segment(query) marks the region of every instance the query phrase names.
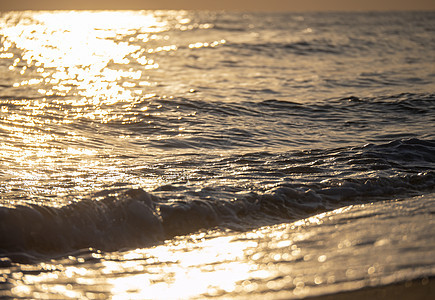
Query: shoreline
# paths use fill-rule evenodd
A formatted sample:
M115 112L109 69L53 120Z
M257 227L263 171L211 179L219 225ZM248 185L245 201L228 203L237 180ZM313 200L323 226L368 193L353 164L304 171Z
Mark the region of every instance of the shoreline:
M309 296L303 299L314 300L341 300L350 299L357 300L368 299L372 300L379 299L386 299L419 300L432 299L435 295L435 277L425 277L421 278L410 280L384 285L383 286L367 287L350 291L345 291L331 294L314 296L312 297Z

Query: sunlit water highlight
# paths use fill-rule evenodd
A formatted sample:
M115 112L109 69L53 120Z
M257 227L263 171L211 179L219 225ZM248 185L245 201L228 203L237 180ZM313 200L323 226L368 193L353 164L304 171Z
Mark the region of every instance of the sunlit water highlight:
M215 297L294 298L331 294L413 280L427 287L434 274L433 206L435 146L434 135L435 25L433 13L392 13L256 14L173 11L68 11L60 12L11 12L0 15L0 248L1 296L31 298L192 298Z

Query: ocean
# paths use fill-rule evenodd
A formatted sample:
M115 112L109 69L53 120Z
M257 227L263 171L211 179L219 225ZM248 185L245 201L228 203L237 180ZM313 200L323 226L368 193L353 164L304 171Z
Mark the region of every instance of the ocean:
M0 297L19 299L249 299L362 299L366 298L429 299L435 295L435 12L259 13L191 11L28 11L0 13Z

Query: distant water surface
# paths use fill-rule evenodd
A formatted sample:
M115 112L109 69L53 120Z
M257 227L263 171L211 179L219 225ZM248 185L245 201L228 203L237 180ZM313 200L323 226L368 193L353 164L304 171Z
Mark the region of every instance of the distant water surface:
M0 14L0 292L2 296L32 298L169 298L222 297L293 298L331 294L414 280L428 287L435 272L434 192L435 182L435 14L431 12L359 13L250 13L163 11L51 11L42 12L8 12Z

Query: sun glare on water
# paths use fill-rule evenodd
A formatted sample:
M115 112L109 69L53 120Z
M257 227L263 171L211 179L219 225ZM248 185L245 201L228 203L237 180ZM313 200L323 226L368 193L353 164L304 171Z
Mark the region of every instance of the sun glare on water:
M128 252L122 257L123 261L132 263L130 268L137 268L144 271L137 275L114 278L108 282L113 285L112 292L115 299L142 299L146 298L157 299L185 299L195 297L205 293L217 295L224 291L233 292L236 287L235 283L255 273L260 276L258 271L246 261L245 253L246 249L256 247L256 242L236 242L233 237L220 237L210 240L202 240L200 234L191 236L199 239L189 251L182 250L190 244L183 241L179 244L159 246L151 249L139 249ZM110 274L117 273L129 267L110 262L104 268ZM160 263L160 267L156 268L151 267L153 261ZM223 267L214 268L213 264L220 264L226 262ZM148 262L151 266L144 266L143 262Z
M167 20L156 12L134 11L79 11L35 12L28 11L4 13L0 19L0 59L2 64L0 74L11 86L8 90L2 89L6 96L2 95L0 128L9 133L1 147L0 158L12 166L5 169L13 184L23 186L22 178L33 178L47 184L52 177L61 178L68 177L68 170L75 169L71 180L76 181L78 172L90 182L93 175L89 173L89 167L112 175L105 177L112 182L123 174L113 174L113 166L101 166L102 161L93 159L97 151L87 146L93 135L87 130L77 130L80 120L98 123L134 121L135 113L124 114L132 109L139 99L146 99L152 96L147 94L147 89L154 84L149 81L148 71L158 69L160 65L148 56L158 48L148 42L158 40L168 28ZM52 186L46 193L63 194ZM74 182L82 189L90 188L81 182ZM184 12L173 12L175 19ZM120 142L114 139L113 146ZM172 52L174 47L167 46Z
M21 67L22 74L26 72L29 67L36 66L45 83L53 85L52 89L39 89L39 93L49 96L56 95L67 95L74 85L78 94L88 98L92 97L103 100L115 97L126 99L132 95L120 86L111 84L115 82L139 79L142 75L140 71L135 71L120 66L129 64L133 58L149 68L158 68L157 64L143 57L145 50L138 45L132 45L128 39L129 34L143 34L144 44L153 33L165 31L166 22L158 21L154 15L150 14L127 12L72 12L40 12L26 12L26 19L21 16L22 24L11 26L4 26L1 33L6 37L6 43L23 50L22 57L15 60L15 64L8 68L12 70ZM16 83L16 86L32 84L26 81Z

